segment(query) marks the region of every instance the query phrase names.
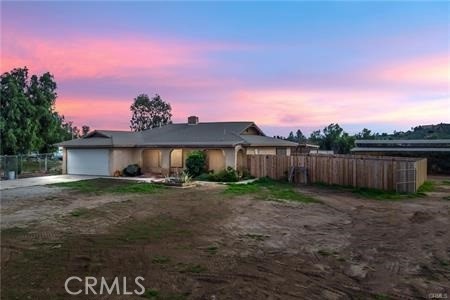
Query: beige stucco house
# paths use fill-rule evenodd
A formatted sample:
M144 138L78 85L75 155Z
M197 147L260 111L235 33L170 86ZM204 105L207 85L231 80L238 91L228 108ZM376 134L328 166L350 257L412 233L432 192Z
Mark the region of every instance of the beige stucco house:
M246 167L246 154L268 154L289 155L298 144L289 141L267 137L254 122L199 122L198 117L188 117L188 123L170 124L140 132L96 130L81 138L59 143L63 148L63 173L112 176L116 170L121 170L130 164L138 164L144 173L156 173L165 175L184 169L186 158L191 151L196 150L206 151L208 170L218 171L230 166L238 170Z

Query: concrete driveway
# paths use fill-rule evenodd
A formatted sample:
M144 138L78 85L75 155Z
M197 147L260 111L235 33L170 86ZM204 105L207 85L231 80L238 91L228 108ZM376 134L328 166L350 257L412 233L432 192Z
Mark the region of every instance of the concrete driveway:
M0 190L19 188L33 186L45 185L50 184L62 182L78 181L79 180L98 178L99 176L75 175L52 175L54 176L49 176L33 177L20 179L0 181Z

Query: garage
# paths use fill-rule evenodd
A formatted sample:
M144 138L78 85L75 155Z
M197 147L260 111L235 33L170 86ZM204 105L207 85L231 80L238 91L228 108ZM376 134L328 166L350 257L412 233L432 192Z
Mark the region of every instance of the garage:
M67 173L77 175L98 175L109 176L109 157L110 149L67 149Z

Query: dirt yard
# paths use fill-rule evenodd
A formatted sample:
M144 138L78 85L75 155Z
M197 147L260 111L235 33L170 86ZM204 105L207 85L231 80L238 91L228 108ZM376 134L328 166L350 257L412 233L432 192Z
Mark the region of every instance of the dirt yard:
M369 199L346 190L320 187L301 187L295 191L316 201L269 201L261 198L261 193L226 193L226 186L208 185L186 189L163 188L145 189L126 187L131 183L114 180L96 180L94 188L36 187L3 191L1 197L1 299L278 299L426 299L441 295L450 297L450 178L434 178L435 188L425 196L408 199L380 200ZM147 290L144 296L88 295L69 296L64 288L65 281L69 276L105 278L111 282L115 276L131 278L142 276ZM282 194L273 188L268 190L275 195Z

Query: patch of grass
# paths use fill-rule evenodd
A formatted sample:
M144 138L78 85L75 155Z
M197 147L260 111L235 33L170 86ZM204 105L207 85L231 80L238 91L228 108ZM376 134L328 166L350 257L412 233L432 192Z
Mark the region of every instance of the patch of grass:
M207 270L206 267L203 266L198 264L179 264L180 268L180 273L196 273L196 274L204 272Z
M229 184L224 192L225 194L232 195L236 195L251 194L255 195L257 199L272 201L278 201L283 202L287 201L294 202L300 202L304 203L319 202L311 196L304 195L294 190L294 186L286 182L278 181L267 178L261 178L253 182L245 184Z
M446 268L450 267L450 261L448 260L436 258L439 263L441 266Z
M61 274L64 274L65 267L64 263L68 256L69 250L65 247L58 248L35 246L32 248L23 250L20 254L8 263L8 267L2 270L2 284L1 299L39 299L43 297L46 299L56 299L56 295L44 294L37 288L40 287L45 290L45 282L56 282L61 279ZM30 286L30 281L33 282Z
M378 200L386 200L391 201L409 199L417 198L427 196L423 192L411 193L398 193L394 191L386 191L378 189L366 188L356 188L351 186L329 185L321 182L313 184L316 186L322 188L326 188L346 192L350 192L355 194L363 198Z
M76 217L85 217L89 215L90 211L89 209L85 208L79 208L77 209L76 209L71 212L70 213L71 216Z
M153 257L152 262L156 264L165 264L170 262L170 258L166 256L158 256L158 255Z
M217 253L218 249L218 247L214 245L210 245L212 246L208 246L206 249L207 252L211 255L215 255Z
M367 198L377 200L391 200L393 201L398 200L411 199L426 196L422 193L398 193L394 191L386 191L377 189L363 188L353 188L352 187L351 192L360 196L364 198Z
M158 240L166 236L171 235L178 234L179 232L177 229L177 224L175 220L170 218L160 217L158 218L135 222L124 225L122 234L123 238L127 241L152 240Z
M159 291L155 289L147 289L143 295L141 295L141 297L154 300L158 299L158 298L160 295Z
M450 180L443 180L441 183L441 184L446 185L450 185Z
M317 253L322 256L328 256L332 255L332 253L326 250L322 249L319 249Z
M51 184L50 186L60 187L67 188L81 192L88 193L92 192L96 192L98 189L98 185L97 187L96 182L99 180L94 179L90 180L84 180L69 182L64 182Z
M105 193L128 194L145 194L154 193L160 190L166 188L162 185L143 182L138 182L125 180L115 179L109 179L101 178L99 179L92 179L69 182L65 182L52 184L50 186L60 187L67 188L83 193L93 193L100 194Z
M417 192L420 193L431 192L435 190L435 183L431 181L426 181L418 188Z
M134 193L143 194L154 193L160 190L166 188L164 187L166 186L148 183L141 182L143 183L132 183L125 185L120 185L110 190L111 193L123 193L121 194L130 193Z
M28 229L27 228L17 227L12 227L10 228L6 228L1 230L1 235L4 236L13 236L22 235L28 233Z
M376 294L374 297L375 300L387 300L392 299L388 296L383 294Z

